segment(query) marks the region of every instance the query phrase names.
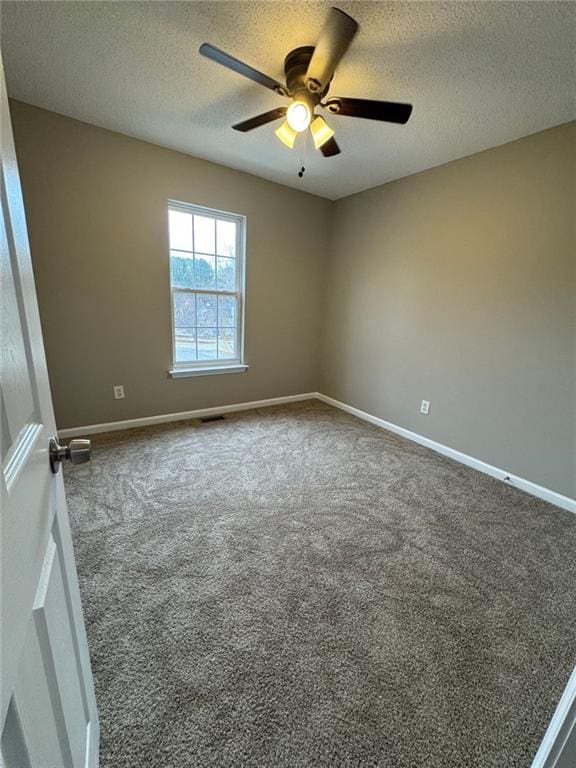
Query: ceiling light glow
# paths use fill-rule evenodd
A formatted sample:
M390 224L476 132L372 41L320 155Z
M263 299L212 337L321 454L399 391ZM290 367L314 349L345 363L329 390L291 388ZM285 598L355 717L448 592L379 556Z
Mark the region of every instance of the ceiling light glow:
M314 142L315 148L318 149L326 143L334 135L334 131L327 124L322 117L317 116L311 124L310 127Z
M287 121L292 130L299 132L306 130L310 124L311 118L311 111L307 104L302 101L294 101L287 110Z

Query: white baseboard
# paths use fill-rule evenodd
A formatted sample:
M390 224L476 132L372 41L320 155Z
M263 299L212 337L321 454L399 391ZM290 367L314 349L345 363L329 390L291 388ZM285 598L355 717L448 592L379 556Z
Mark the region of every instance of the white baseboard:
M316 392L261 400L174 413L90 425L58 430L58 434L60 438L74 437L107 432L116 431L164 423L193 419L197 419L229 413L314 399L318 396Z
M194 410L98 424L59 430L58 434L62 438L66 438L120 430L191 419L195 419L235 412L313 399L317 399L382 428L388 430L473 468L507 483L563 509L576 513L576 500L570 498L499 468L399 426L349 405L317 392L301 394Z
M482 472L505 482L543 500L576 514L576 500L563 495L487 463L430 439L365 412L320 393L316 393L317 398L326 403L382 428L388 430Z

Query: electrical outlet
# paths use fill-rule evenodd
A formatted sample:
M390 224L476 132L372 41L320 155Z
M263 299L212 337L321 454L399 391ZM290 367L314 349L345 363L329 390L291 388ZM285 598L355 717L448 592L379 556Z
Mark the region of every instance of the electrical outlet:
M114 399L124 399L125 397L124 389L123 385L114 385L113 387Z
M424 400L421 401L420 412L421 414L428 415L429 413L430 405L430 401Z

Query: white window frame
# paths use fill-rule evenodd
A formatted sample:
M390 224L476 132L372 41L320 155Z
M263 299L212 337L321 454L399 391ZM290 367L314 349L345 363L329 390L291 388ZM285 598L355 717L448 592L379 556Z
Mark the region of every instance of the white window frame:
M223 211L202 206L169 199L167 205L168 254L170 265L170 302L172 337L172 367L168 373L173 378L202 375L245 372L248 368L244 354L245 341L246 243L246 216ZM170 244L169 215L170 210L193 215L206 216L236 223L236 282L233 291L220 291L216 290L179 288L172 285L172 268L171 251ZM184 293L222 295L236 296L237 304L236 348L238 356L234 359L176 362L176 334L174 310L174 296L176 292ZM194 230L192 226L192 253L194 253ZM215 252L217 252L217 244L215 240ZM217 226L215 236L217 239Z

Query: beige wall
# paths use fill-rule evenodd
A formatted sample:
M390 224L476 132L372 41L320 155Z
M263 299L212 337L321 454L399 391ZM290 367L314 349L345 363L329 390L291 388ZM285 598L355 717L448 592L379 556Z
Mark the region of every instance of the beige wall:
M569 496L576 496L576 418L575 331L576 296L575 179L575 125L559 127L336 202L332 219L331 265L324 331L323 393ZM418 414L421 399L432 401L429 417Z
M321 304L331 202L233 170L117 134L14 101L11 108L57 424L63 428L307 392L318 389ZM244 214L248 217L247 244L246 359L250 366L248 373L210 376L171 380L166 374L171 365L171 331L166 202L170 198ZM115 401L112 392L113 384L125 385L126 400Z
M565 125L333 203L250 176L16 102L11 104L54 401L60 428L188 410L317 390L566 495L576 496L576 348L575 125ZM166 375L172 359L166 219L168 197L248 215L247 317L246 321L248 373L171 380ZM125 384L126 400L113 400L112 385ZM431 400L430 416L418 414L421 398Z

